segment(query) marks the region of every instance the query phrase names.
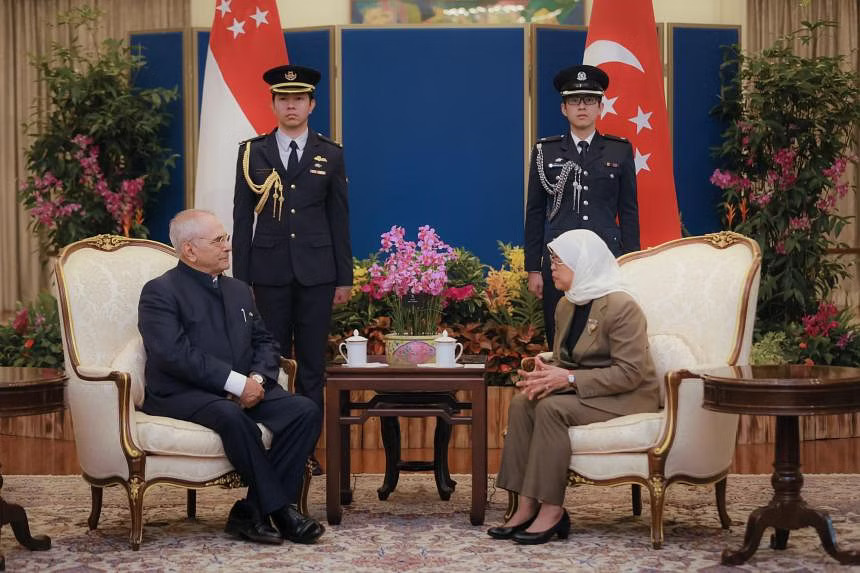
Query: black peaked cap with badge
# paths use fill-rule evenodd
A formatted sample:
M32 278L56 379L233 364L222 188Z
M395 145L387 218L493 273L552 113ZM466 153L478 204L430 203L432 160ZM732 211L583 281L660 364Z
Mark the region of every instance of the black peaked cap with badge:
M561 93L562 97L575 94L585 94L602 95L608 89L609 83L609 77L604 71L597 67L588 65L576 65L564 69L557 73L553 81L554 88Z
M321 78L321 74L316 70L311 68L293 65L283 65L267 70L263 75L264 81L270 85L270 91L273 93L313 93L317 84Z

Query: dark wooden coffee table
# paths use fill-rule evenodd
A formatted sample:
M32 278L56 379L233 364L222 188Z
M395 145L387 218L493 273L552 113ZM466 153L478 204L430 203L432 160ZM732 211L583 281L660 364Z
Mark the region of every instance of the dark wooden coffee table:
M739 565L747 561L757 550L764 530L772 526L775 531L770 544L772 549L785 550L791 529L815 527L826 551L841 564L860 564L860 551L839 550L829 514L809 507L800 495L803 482L799 457L799 431L798 416L807 415L848 413L860 410L860 368L794 365L769 366L746 366L711 369L698 372L704 382L703 408L722 412L776 416L775 455L772 478L774 494L769 504L753 511L748 519L743 546L738 551L724 550L721 562L726 565Z
M362 424L371 416L378 416L382 418L428 416L436 417L451 425L467 425L471 427L472 451L472 488L470 522L475 525L483 524L485 515L487 484L487 394L483 368L438 368L404 367L360 368L333 365L327 368L325 417L326 431L326 497L327 519L331 525L340 524L342 516L342 504L349 504L353 501L349 482L350 472L349 425ZM376 398L366 402L352 402L349 395L352 390L359 391L370 390L378 393ZM450 399L451 394L461 390L470 392L471 402L460 402ZM447 483L451 488L450 477L436 469L437 486ZM379 494L386 497L393 485L390 475ZM383 357L374 357L370 360L385 361ZM439 446L441 436L437 436L437 451ZM444 489L440 487L440 495L444 497Z
M59 411L65 408L64 393L66 378L62 371L51 369L15 367L0 367L0 417L8 417L43 414ZM7 503L0 494L0 528L6 524L11 524L15 537L20 544L31 550L48 550L52 544L50 538L43 535L31 536L26 511L19 505ZM0 571L5 570L5 558L0 552ZM0 474L0 491L3 483L2 474Z

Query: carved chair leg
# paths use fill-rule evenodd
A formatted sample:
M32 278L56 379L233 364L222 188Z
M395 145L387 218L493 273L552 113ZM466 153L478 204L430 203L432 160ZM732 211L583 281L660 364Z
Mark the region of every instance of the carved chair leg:
M196 514L197 498L196 493L198 492L194 489L187 489L187 515L188 519L196 519Z
M130 544L133 550L138 552L142 540L143 528L143 520L142 511L145 486L138 480L133 477L127 487L131 517Z
M727 479L725 476L723 479L715 483L715 493L717 508L722 528L725 529L729 529L731 525L731 520L727 512L726 503L726 493Z
M516 511L518 507L518 494L512 491L508 491L508 503L505 515L504 516L504 521L507 522L513 515Z
M304 477L297 502L297 509L304 516L309 517L308 500L310 485L313 474L312 472L313 468L313 461L309 458L305 466Z
M634 516L641 516L642 509L641 494L641 486L638 484L633 484L631 487L632 512Z
M652 476L649 480L648 486L649 492L651 511L651 533L652 545L654 549L661 549L663 542L663 514L665 490L665 480L658 476Z
M97 528L102 507L103 493L103 487L91 486L91 512L88 521L89 530L94 530Z

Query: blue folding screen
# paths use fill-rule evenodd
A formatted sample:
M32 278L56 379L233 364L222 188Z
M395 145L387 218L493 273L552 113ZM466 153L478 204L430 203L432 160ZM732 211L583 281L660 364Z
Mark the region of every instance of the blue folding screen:
M691 234L697 235L722 229L716 206L721 202L721 191L708 181L718 164L710 149L720 144L720 135L726 126L709 114L718 102L720 91L720 67L723 61L723 46L740 43L740 27L685 26L670 23L670 53L672 60L670 84L675 182L682 222Z
M553 86L553 79L557 72L567 67L582 63L587 32L585 28L568 28L553 26L535 26L534 33L535 104L536 132L538 138L567 133L570 129L567 120L560 112L560 96Z
M150 238L162 242L169 243L168 232L168 224L173 215L184 208L185 189L186 185L185 168L186 159L184 114L185 100L185 88L182 64L183 60L183 32L174 32L142 33L130 34L130 45L135 49L139 48L148 63L134 76L134 85L140 88L162 87L178 89L178 99L168 104L167 111L172 117L165 134L165 143L178 156L174 167L170 169L170 184L161 190L146 209L144 221L150 232Z
M355 27L342 30L342 94L343 140L350 183L351 232L354 255L363 257L379 248L379 235L395 224L407 227L408 235L414 239L419 225L432 225L447 243L469 249L484 262L497 265L501 260L496 241L522 243L525 138L524 129L524 28L418 28L380 29Z

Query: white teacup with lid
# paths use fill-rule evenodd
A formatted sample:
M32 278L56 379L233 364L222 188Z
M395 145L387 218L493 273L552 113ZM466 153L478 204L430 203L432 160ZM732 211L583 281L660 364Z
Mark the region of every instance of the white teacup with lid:
M436 361L437 367L454 367L457 360L461 357L463 350L463 345L448 335L447 330L444 330L441 336L434 340Z
M338 347L339 352L346 361L347 365L354 366L358 366L367 364L367 338L360 336L356 328L351 336L345 339ZM346 353L343 352L345 347Z

